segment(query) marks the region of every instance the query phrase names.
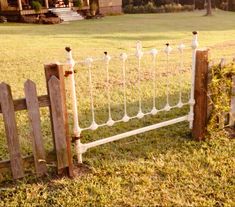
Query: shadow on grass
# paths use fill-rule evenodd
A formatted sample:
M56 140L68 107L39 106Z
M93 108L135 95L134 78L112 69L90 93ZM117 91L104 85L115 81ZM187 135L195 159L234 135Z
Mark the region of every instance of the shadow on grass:
M181 123L165 127L130 137L124 138L124 139L94 148L88 150L84 155L84 162L89 165L94 166L98 162L102 162L102 160L110 161L114 159L135 160L148 157L152 153L157 153L164 154L171 150L179 151L181 147L191 141L191 133L189 127L189 123L186 121ZM118 123L111 127L105 126L101 127L94 131L89 130L82 132L82 143L86 143L122 133L132 130L151 125L165 121L182 116L187 115L189 111L189 106L185 106L182 108L175 108L168 112L160 112L156 115L147 115L141 120L137 118L131 120L127 123L122 122ZM96 121L98 124L105 123L108 119L108 108L99 108L94 111L97 117ZM123 118L124 112L123 105L116 105L111 107L112 117L115 121ZM128 116L135 116L139 110L138 101L128 105ZM151 111L152 107L152 99L143 101L143 112L146 113ZM91 122L91 118L90 111L87 111L80 115L80 117L90 117L86 121L88 127ZM165 97L160 97L156 108L164 108ZM176 105L178 102L178 98L170 101ZM71 122L69 126L73 126Z
M83 156L84 164L93 168L98 168L104 164L111 163L115 160L119 162L128 162L137 161L140 159L151 159L160 155L163 155L173 151L178 152L187 149L188 153L189 146L200 147L200 145L196 142L192 142L188 122L182 122L182 123L176 124L127 138L91 149L88 150ZM94 131L89 130L82 133L82 142L85 143L114 135L157 123L189 114L188 113L189 107L185 105L182 109L176 108L168 112L159 112L156 116L148 115L140 120L136 118L126 123L118 123L111 127L101 127ZM30 154L29 149L31 146L29 139L29 131L25 121L24 122L21 116L21 122L18 121L18 128L21 128L20 132L21 132L20 138L25 138L29 140L25 141L21 140L21 144L28 146L22 146L24 155ZM44 138L44 145L47 151L50 151L53 147L52 137L50 131L50 120L49 119L43 119L41 124ZM107 121L108 115L107 108L96 108L97 123ZM112 106L112 113L113 117L119 119L123 117L123 104ZM135 102L128 105L129 114L136 115L138 111L138 102ZM31 165L26 170L27 177L23 180L27 182L35 181L36 178L32 178L30 175L34 170ZM145 108L144 112L150 111L152 107L152 99L142 101ZM47 109L42 109L41 113L44 117L49 115ZM162 106L166 97L160 97L158 104ZM79 116L87 118L90 112L85 111ZM56 178L54 168L49 168L50 173ZM3 182L5 184L11 180L11 176L7 175L7 181ZM178 99L176 99L171 102L177 104ZM74 160L76 160L75 152L73 147ZM70 120L70 126L72 130L72 124ZM27 119L27 115L23 118ZM1 142L3 137L1 135ZM48 180L46 177L46 183ZM70 114L71 119L72 114Z

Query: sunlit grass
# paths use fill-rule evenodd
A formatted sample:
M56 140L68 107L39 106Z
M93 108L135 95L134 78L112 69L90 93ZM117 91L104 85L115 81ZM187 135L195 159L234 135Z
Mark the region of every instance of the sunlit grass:
M35 206L139 206L234 206L235 180L234 140L228 140L223 138L199 143L191 140L187 122L136 136L90 150L84 156L84 162L92 168L90 173L74 180L65 179L55 180L49 182L40 180L33 184L27 184L35 178L29 177L18 183L17 187L0 188L0 206ZM204 12L168 14L125 15L105 18L101 20L74 22L70 24L65 24L48 26L42 25L10 24L0 25L0 80L10 84L15 98L23 98L23 83L28 79L35 81L40 95L46 94L43 64L57 61L66 62L64 46L72 46L74 58L79 61L89 57L102 57L105 50L112 56L118 55L122 52L134 53L136 40L141 40L145 51L155 48L161 51L159 55L158 72L165 71L165 55L162 51L168 41L173 48L172 61L172 70L177 70L179 57L177 51L177 46L183 42L187 47L184 60L186 69L190 67L191 57L190 47L193 30L198 30L200 47L207 47L211 49L211 58L233 57L235 53L235 13L218 11L211 17L203 17ZM83 143L97 139L183 115L188 112L188 107L167 113L163 112L155 116L147 116L141 121L136 119L127 124L121 123L111 128L105 127L94 132L84 132ZM94 65L93 72L95 99L97 122L101 123L107 121L107 98L105 68L103 63ZM76 65L76 78L80 119L82 126L89 126L91 118L87 68L82 65ZM122 68L119 60L113 60L110 69L112 84L112 110L115 120L123 117L123 106ZM128 112L133 116L138 112L137 77L136 59L130 59L128 64L127 75ZM142 67L142 80L141 84L145 112L151 110L153 90L151 57L145 57ZM24 155L31 153L26 112L17 112L17 116L22 150ZM41 117L45 146L48 152L52 147L52 140L50 130L50 123L47 109L41 109ZM159 75L157 84L158 108L164 107L166 78ZM8 158L3 123L0 115L0 160ZM170 100L173 106L178 100L178 89L180 75L170 77L171 91L172 95ZM190 76L187 71L183 78L184 100L187 102Z

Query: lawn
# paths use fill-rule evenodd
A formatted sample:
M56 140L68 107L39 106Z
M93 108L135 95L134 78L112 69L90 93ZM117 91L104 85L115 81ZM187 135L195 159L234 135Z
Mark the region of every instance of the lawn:
M187 122L149 132L90 150L84 156L84 162L90 169L87 173L74 179L50 179L50 175L43 179L37 179L29 176L13 185L11 181L4 181L0 188L0 206L235 206L235 140L223 137L199 143L191 140ZM222 57L230 59L235 56L235 13L216 11L212 17L205 17L202 12L181 13L173 14L152 14L111 16L100 20L82 21L58 25L34 25L9 23L0 25L0 72L0 80L10 84L15 98L23 98L23 84L26 79L30 79L36 82L39 94L42 95L46 93L43 64L56 61L65 62L64 46L71 46L76 60L82 60L89 56L101 58L105 50L112 56L125 52L129 53L134 51L136 41L141 39L145 51L152 48L163 49L168 41L174 49L182 42L190 46L192 36L191 32L195 30L199 31L199 37L200 47L206 47L211 50L210 58L216 61ZM127 124L120 124L112 128L104 128L94 132L84 134L84 141L92 140L120 132L151 124L187 113L188 107L177 109L169 113L163 113L155 117L146 117L142 121L134 120ZM78 89L79 97L83 97L84 102L80 104L79 112L83 115L84 123L89 120L90 116L87 91L83 82L87 81L85 67L76 65L78 72L76 76L77 85L82 82ZM101 121L107 118L107 104L104 99L105 93L102 83L104 72L98 68L95 72L96 92L101 91L96 99L97 119ZM18 123L22 153L26 155L31 153L26 112L17 112ZM120 74L114 65L112 71L116 88L116 92L112 94L113 100L113 110L116 117L120 115L122 99L121 89L119 84ZM44 142L48 152L52 147L52 142L49 124L48 112L45 108L41 110ZM151 83L148 77L150 67L146 66L143 87L146 93L144 97L146 111L151 106ZM8 158L2 118L0 116L0 160ZM136 113L138 97L133 93L137 88L129 88L129 107L130 113ZM190 76L186 75L183 85L186 97L189 86L187 82ZM159 99L161 104L164 94L161 82L159 82ZM171 91L173 95L171 101L175 103L177 96L177 88L173 87ZM190 63L190 51L188 48L185 57L185 65ZM132 73L136 65L131 62ZM130 71L129 76L133 77Z

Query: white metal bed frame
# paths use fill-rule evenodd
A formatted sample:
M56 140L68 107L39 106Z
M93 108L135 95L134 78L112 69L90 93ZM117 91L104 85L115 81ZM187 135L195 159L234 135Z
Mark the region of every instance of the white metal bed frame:
M136 116L130 117L127 114L126 87L126 61L130 55L129 56L125 53L121 53L120 57L123 67L123 82L124 104L124 115L122 119L114 121L112 118L110 102L110 87L107 83L108 110L109 117L107 122L102 124L98 125L95 120L95 115L93 95L92 75L91 69L93 62L97 60L101 60L105 61L106 69L106 78L108 84L110 80L109 73L109 63L111 60L111 58L106 52L104 58L100 59L87 58L83 63L87 64L89 76L89 82L90 98L92 118L92 122L90 126L86 128L82 128L79 126L78 113L77 99L76 94L76 86L74 74L74 68L75 64L80 62L75 62L72 56L72 52L70 48L67 48L67 65L69 65L69 69L70 73L69 80L70 84L69 89L71 93L72 102L73 120L73 135L76 139L76 151L78 162L82 164L82 154L86 152L88 149L111 142L115 141L131 136L146 132L152 130L171 125L185 121L189 121L189 126L191 129L193 125L194 113L194 107L195 101L194 96L195 74L196 52L198 45L198 37L197 32L193 32L193 38L191 47L192 49L192 58L191 81L191 87L190 98L187 103L182 103L182 95L180 91L179 103L175 106L170 106L169 101L169 91L167 91L166 103L165 107L162 109L157 109L155 99L156 101L156 70L153 71L154 76L153 83L154 90L153 99L153 107L151 111L147 113L143 113L142 108L142 102L140 93L141 91L140 84L140 80L141 60L146 52L142 52L142 46L141 42L137 41L136 51L135 55L138 60L138 80L139 102L139 110ZM141 128L130 131L106 138L102 138L98 140L88 143L82 143L80 138L82 131L87 130L95 130L99 127L106 126L112 126L116 123L121 122L127 122L131 119L136 118L140 119L149 114L154 115L161 111L169 111L173 108L180 108L185 105L189 105L190 107L189 113L187 115L166 121ZM151 51L147 53L152 55L153 64L155 69L156 59L158 52L156 49L152 49ZM164 51L167 57L167 65L168 63L170 54L172 49L168 43ZM183 44L179 44L178 50L183 57L183 51L185 47ZM169 89L168 82L167 84L167 90Z

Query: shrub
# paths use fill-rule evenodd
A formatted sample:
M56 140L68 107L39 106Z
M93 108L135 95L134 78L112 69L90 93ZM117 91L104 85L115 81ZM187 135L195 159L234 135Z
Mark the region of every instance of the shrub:
M136 13L146 13L146 11L145 6L141 5L142 6L136 7L138 8L138 12Z
M165 7L165 12L177 12L182 11L182 5L180 4L167 4L163 7Z
M123 8L124 13L129 13L129 14L133 13L133 5L128 5Z
M165 13L165 7L163 6L159 7L156 7L155 10L154 14L155 13Z
M167 4L172 4L175 2L172 0L154 0L155 5L158 7L163 6Z
M164 6L157 7L152 3L151 2L143 6L138 6L128 5L123 8L124 13L131 13L129 14L136 13L157 13L172 12L189 11L193 11L194 8L193 5L186 5L182 6L181 4L168 4Z
M133 0L122 0L122 5L124 8L129 5L133 5Z
M32 7L35 11L36 12L42 11L41 10L42 6L39 1L32 1Z
M194 9L194 5L184 5L182 8L183 11L193 11Z
M0 23L6 23L7 22L7 18L3 16L0 16Z
M65 5L68 5L69 4L69 0L63 0Z
M218 132L222 130L223 131L224 131L225 125L225 121L226 119L225 114L228 114L230 111L231 98L232 84L232 79L231 77L235 75L235 65L234 63L230 63L223 66L220 64L212 66L211 71L211 75L212 79L209 84L208 86L210 91L210 100L212 107L209 118L207 129L211 137L216 137Z
M75 7L77 7L82 8L83 4L81 0L74 0L74 2L73 2Z
M155 13L155 10L156 8L152 2L150 2L145 6L146 8L146 12L149 13Z
M124 13L132 14L145 13L157 13L172 12L189 11L193 11L193 5L187 5L183 6L180 4L168 4L164 6L156 7L153 3L149 3L144 6L138 6L128 5L123 8Z

